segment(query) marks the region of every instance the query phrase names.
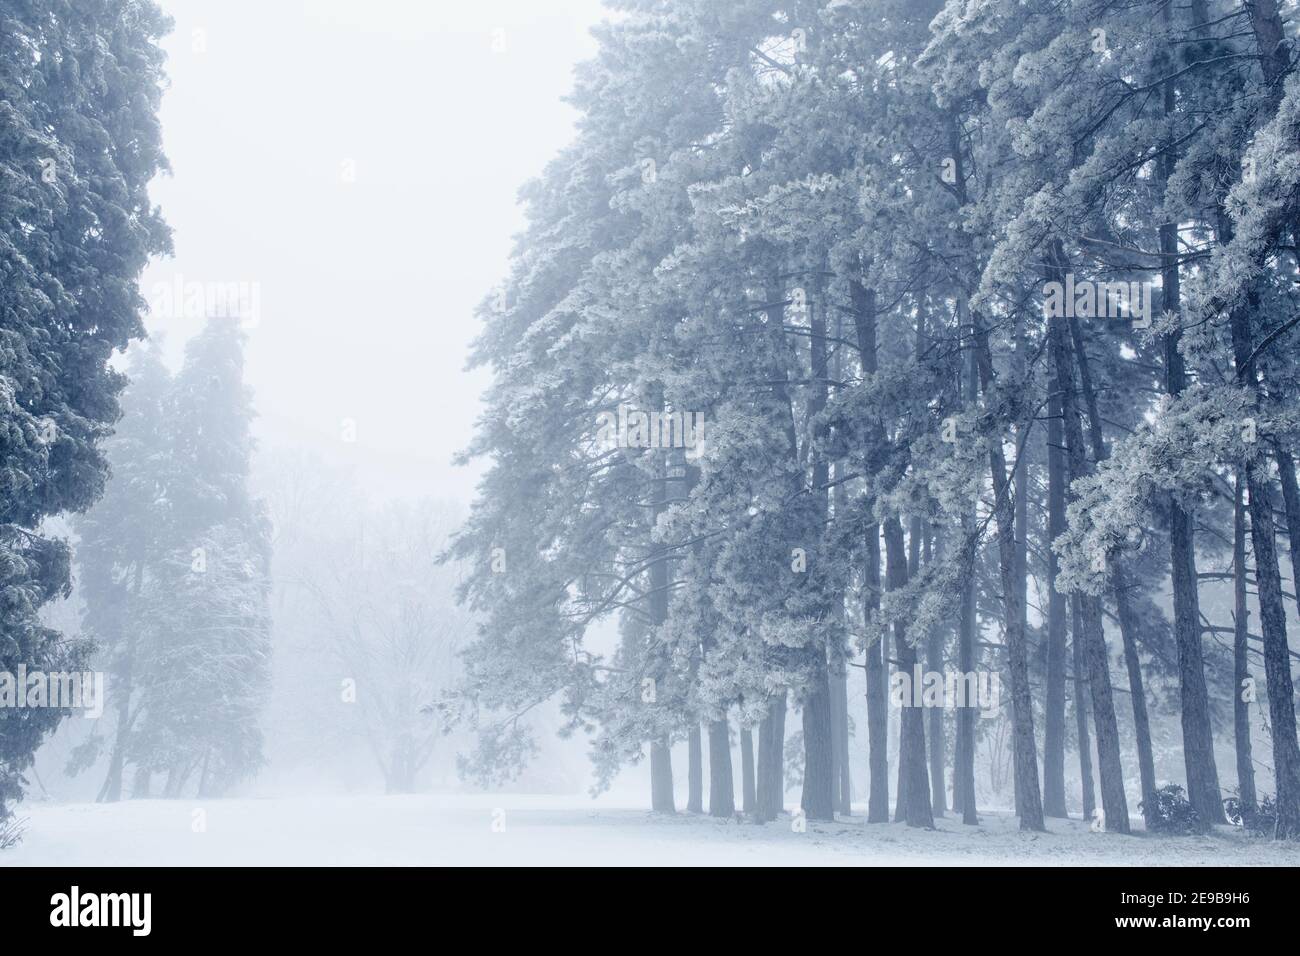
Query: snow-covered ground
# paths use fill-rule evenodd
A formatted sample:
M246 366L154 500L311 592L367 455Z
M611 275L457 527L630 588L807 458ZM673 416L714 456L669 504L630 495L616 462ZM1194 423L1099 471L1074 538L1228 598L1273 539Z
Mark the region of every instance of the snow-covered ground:
M201 865L784 865L929 864L1040 865L1300 865L1300 844L1278 845L1225 828L1205 837L1163 838L1092 833L1083 821L1049 821L1049 834L1021 834L1009 813L986 812L979 827L966 827L949 817L933 832L911 830L900 824L866 826L860 816L830 824L809 823L806 832L795 832L789 818L764 826L683 814L667 819L645 811L587 802L582 797L423 795L313 798L233 799L201 802L133 801L116 804L23 804L18 812L28 820L26 836L17 848L0 852L0 866Z

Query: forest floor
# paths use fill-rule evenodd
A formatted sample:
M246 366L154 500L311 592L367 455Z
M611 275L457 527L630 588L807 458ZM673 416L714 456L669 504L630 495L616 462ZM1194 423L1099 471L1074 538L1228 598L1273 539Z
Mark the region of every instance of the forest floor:
M1280 845L1225 827L1201 837L1126 836L1093 833L1082 820L1049 821L1049 834L1021 834L1009 812L984 812L979 826L968 827L951 817L939 820L935 831L912 830L900 824L866 825L861 816L807 826L806 832L796 832L789 817L765 826L682 813L671 819L574 797L507 795L419 795L167 801L141 799L112 805L24 803L18 811L27 820L25 838L16 848L0 852L0 866L223 865L965 865L1300 865L1300 843Z

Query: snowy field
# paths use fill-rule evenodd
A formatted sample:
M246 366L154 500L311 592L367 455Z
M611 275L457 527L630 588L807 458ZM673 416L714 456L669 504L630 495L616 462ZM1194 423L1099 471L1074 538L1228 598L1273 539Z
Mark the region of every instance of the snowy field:
M26 836L17 848L0 853L0 866L226 865L588 865L611 866L700 865L1258 865L1300 865L1300 844L1281 845L1247 838L1228 827L1203 837L1163 838L1094 834L1081 820L1049 821L1049 834L1021 834L1009 813L985 813L979 827L965 827L952 817L939 821L936 832L913 831L900 824L866 826L860 816L830 824L809 824L805 833L794 832L788 817L766 827L684 814L671 818L657 818L644 810L589 803L579 797L422 795L389 797L234 799L203 802L133 801L116 804L24 804L19 813L29 821Z

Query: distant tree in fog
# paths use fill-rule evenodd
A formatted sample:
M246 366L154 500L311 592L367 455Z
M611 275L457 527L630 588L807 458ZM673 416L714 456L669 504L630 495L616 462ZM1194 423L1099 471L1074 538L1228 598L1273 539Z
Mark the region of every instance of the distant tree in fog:
M85 630L101 641L114 682L115 722L102 800L121 798L125 766L134 767L134 795L148 795L154 775L162 775L165 796L177 796L191 787L202 796L217 793L255 772L262 763L261 713L268 697L270 668L270 528L263 505L249 492L252 404L243 379L242 334L233 320L214 319L187 345L185 363L173 381L150 352L139 355L132 366L139 376L127 394L135 417L109 450L115 471L105 502L82 521L79 560L84 570ZM92 736L76 755L74 766L90 763L101 740Z
M461 670L458 654L472 633L469 615L455 604L455 569L436 562L457 517L442 505L427 500L358 514L359 520L341 522L300 574L313 603L309 615L320 638L319 649L336 665L342 702L355 710L357 732L362 736L390 792L413 792L434 754L446 727L430 704L450 694Z

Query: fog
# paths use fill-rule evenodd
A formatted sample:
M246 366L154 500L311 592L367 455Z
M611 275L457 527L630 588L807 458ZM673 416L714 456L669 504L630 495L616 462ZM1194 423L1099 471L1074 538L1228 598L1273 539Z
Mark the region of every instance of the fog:
M468 445L486 375L465 372L468 345L479 331L472 309L505 275L511 239L524 222L515 195L571 137L574 113L561 99L571 90L573 66L595 50L589 29L602 16L598 1L555 4L510 0L463 4L333 0L175 0L164 5L176 28L163 42L170 82L161 111L164 147L173 169L150 190L175 234L175 256L152 263L140 282L147 299L177 282L256 284L261 313L247 325L247 381L257 400L256 436L263 450L303 449L354 471L368 496L409 498L432 494L468 504L476 481L476 468L453 467L451 456ZM203 317L152 314L146 321L151 335L163 337L174 364ZM343 420L355 421L355 442L342 441Z

